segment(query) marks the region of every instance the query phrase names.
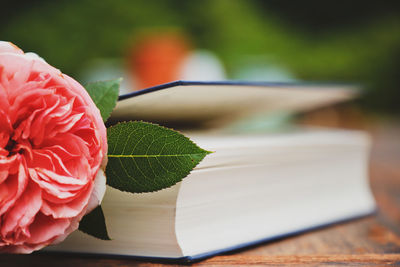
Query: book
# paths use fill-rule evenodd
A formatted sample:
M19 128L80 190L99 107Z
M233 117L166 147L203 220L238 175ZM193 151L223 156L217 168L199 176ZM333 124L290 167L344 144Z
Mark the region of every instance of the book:
M268 114L284 111L298 112L351 99L359 93L356 87L343 85L209 82L190 82L178 81L121 96L116 109L112 116L114 120L139 119L165 124L186 125L196 125L197 130L187 129L185 133L200 146L216 152L206 157L181 183L154 193L132 194L108 188L102 204L111 241L103 241L77 231L57 246L47 247L48 251L102 254L187 261L193 261L224 252L302 232L373 213L375 209L375 202L369 187L367 174L370 139L365 132L335 129L292 127L288 130L265 133L233 132L214 129L218 126L224 128L234 121L258 114Z

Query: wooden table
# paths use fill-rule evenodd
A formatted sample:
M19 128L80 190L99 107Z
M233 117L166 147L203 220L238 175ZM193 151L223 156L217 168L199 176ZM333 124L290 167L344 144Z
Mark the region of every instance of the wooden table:
M369 129L374 139L374 145L372 151L370 169L371 186L379 207L378 213L372 216L337 225L253 247L232 253L214 257L195 264L211 266L222 265L285 265L289 264L318 266L325 265L384 265L388 264L400 266L400 122L381 123ZM72 255L59 255L34 254L30 255L0 255L0 266L52 266L56 267L67 266L94 266L98 267L107 266L113 267L122 266L154 266L162 264L137 261L129 259L102 258Z

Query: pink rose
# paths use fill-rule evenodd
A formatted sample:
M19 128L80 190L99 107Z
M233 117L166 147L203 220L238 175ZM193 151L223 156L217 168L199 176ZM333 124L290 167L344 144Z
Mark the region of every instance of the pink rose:
M50 244L62 241L68 234L77 229L81 218L99 204L104 194L105 188L104 170L107 159L107 147L106 130L99 111L85 90L79 83L48 64L34 53L25 53L9 42L0 42L0 252L29 253Z

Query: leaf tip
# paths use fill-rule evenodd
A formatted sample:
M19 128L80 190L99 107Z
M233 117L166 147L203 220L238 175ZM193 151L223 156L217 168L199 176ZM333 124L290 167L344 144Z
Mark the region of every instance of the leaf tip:
M104 214L100 205L83 217L79 224L79 228L78 229L82 232L89 235L102 240L111 240L111 238L109 237L105 221Z
M110 238L107 234L106 238L105 236L104 239L101 239L105 241L110 241L114 239Z

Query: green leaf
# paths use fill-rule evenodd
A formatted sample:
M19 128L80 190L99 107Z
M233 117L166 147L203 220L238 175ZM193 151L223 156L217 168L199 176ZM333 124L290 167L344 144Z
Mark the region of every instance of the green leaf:
M99 82L88 83L85 87L90 96L97 107L99 109L104 122L109 118L117 102L119 93L119 87L122 80L121 78L107 81L97 81Z
M185 136L175 131L154 124L142 122L123 122L107 129L109 150L108 155L108 163L106 168L107 184L119 190L134 193L151 192L172 186L186 177L195 166L210 152L202 149Z
M97 207L88 214L84 216L80 222L79 226L79 230L85 233L100 239L105 240L111 240L108 234L105 221L104 215L101 207L100 205Z

